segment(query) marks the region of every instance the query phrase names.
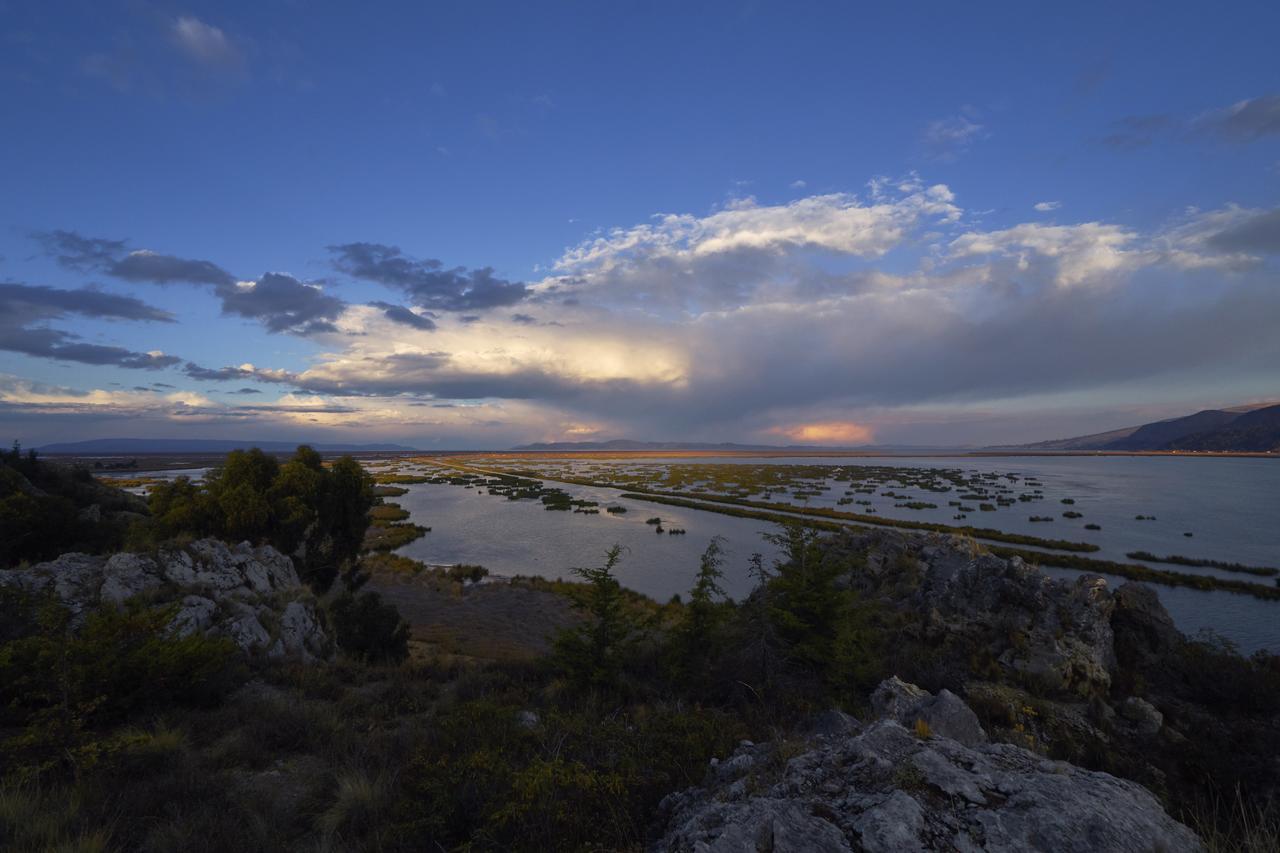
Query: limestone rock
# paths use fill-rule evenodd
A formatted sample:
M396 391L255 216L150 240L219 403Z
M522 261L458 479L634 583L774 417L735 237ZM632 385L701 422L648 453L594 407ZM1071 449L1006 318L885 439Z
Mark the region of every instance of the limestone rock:
M1168 816L1152 794L1137 784L1042 757L1006 743L968 746L946 737L918 738L895 720L886 718L849 737L816 737L777 774L769 776L771 745L749 745L712 767L704 785L668 796L660 806L666 829L653 851L771 850L776 851L898 851L921 850L1060 851L1067 853L1104 853L1137 850L1200 851L1204 848L1193 832ZM904 692L896 685L885 692Z
M177 636L184 637L197 632L203 633L209 631L213 624L218 605L212 600L198 595L188 595L182 599L180 608L171 622L171 628Z
M895 676L881 683L871 697L872 710L878 717L893 719L910 729L918 719L926 723L931 733L952 739L969 746L986 742L987 736L974 712L956 695L945 689L935 696L914 685L907 684Z
M1141 736L1150 737L1158 733L1163 726L1163 714L1147 701L1138 697L1128 697L1119 707L1120 716L1132 723Z
M51 593L72 613L72 625L80 625L91 610L104 604L118 604L146 592L150 605L174 604L177 609L170 628L181 637L196 632L227 636L246 652L299 657L305 660L326 659L332 655L332 644L311 593L300 580L290 558L268 546L252 547L248 542L231 547L216 539L202 539L180 549L162 551L157 555L121 552L108 558L72 553L26 568L0 572L0 584L14 585L35 593Z

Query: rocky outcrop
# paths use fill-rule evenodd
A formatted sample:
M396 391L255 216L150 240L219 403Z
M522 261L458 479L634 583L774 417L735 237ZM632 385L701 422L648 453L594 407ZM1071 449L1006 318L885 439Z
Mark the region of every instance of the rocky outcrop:
M967 744L936 734L922 737L889 717L858 731L809 736L800 746L744 743L728 760L713 763L703 786L668 796L660 806L666 828L654 851L909 851L913 850L1066 851L1196 851L1204 849L1194 833L1168 816L1150 793L1135 783L1048 759L1011 744ZM893 713L929 705L938 698L902 682L886 683L877 691L882 709Z
M910 730L920 723L929 733L952 739L969 747L987 742L987 736L974 712L959 697L944 688L935 696L894 676L882 683L871 696L872 711L879 718L893 719Z
M149 603L176 608L171 627L179 636L197 632L228 637L248 653L310 660L330 657L333 648L310 590L301 582L290 558L268 546L254 548L247 542L231 547L216 539L200 539L183 548L163 550L156 554L120 553L107 557L73 553L28 568L0 572L0 584L20 587L32 593L51 593L72 613L73 623L81 622L89 611L105 603L120 603L138 596L146 596Z
M850 580L869 594L882 596L890 606L918 615L920 640L938 648L947 645L987 655L1008 676L1023 683L1034 683L1041 692L1083 698L1108 694L1116 666L1111 617L1117 604L1103 577L1083 575L1071 582L1053 579L1016 556L1006 559L982 551L969 540L946 535L913 535L895 531L846 531L831 538L830 549L864 554L865 570Z

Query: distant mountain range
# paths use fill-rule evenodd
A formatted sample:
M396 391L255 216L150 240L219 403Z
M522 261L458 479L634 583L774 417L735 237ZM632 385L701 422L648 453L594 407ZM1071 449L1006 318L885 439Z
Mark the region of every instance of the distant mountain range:
M730 443L668 442L656 442L617 439L606 441L532 443L513 447L513 451L694 451L721 452L831 452L896 453L927 452L949 448L903 446L875 446L837 447L814 445L763 445Z
M1200 451L1223 452L1280 452L1280 404L1269 403L1218 410L1205 410L1189 415L1109 432L1018 446L1014 449L1049 451Z
M147 454L226 453L236 449L259 448L266 452L292 452L299 444L307 442L179 439L154 439L118 438L49 444L35 449L39 452L49 454L93 455L104 454ZM334 444L314 443L311 447L321 452L413 452L416 448L395 444Z

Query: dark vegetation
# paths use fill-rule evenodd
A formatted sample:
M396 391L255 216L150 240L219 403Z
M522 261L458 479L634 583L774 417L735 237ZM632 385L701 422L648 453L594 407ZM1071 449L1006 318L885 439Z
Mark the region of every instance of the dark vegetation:
M1262 567L1245 565L1238 563L1220 561L1203 558L1188 557L1179 555L1158 556L1147 551L1133 551L1126 554L1129 559L1180 565L1217 568L1222 570L1248 574L1265 577L1273 577L1280 573L1280 569L1272 567Z
M24 452L16 442L9 451L0 452L0 569L24 562L38 562L72 550L101 553L120 548L124 543L130 526L148 511L144 500L99 484L87 469L45 463L32 451Z
M1036 680L1001 669L995 651L1018 638L998 624L987 637L932 636L908 603L923 567L907 552L871 571L845 524L819 519L800 527L794 517L725 505L719 509L785 524L773 540L786 556L770 567L753 557L754 594L737 603L721 590L725 555L714 540L691 572L688 598L660 605L622 588L613 572L624 554L613 548L599 566L576 571L577 583L538 581L537 586L571 595L581 615L544 659L467 665L408 655L408 632L397 613L361 586L374 567L434 572L459 585L483 578L481 566L415 570L403 556L359 550L374 498L366 475L309 465L303 452L275 470L249 453L201 487L170 487L153 506L156 518L129 536L200 535L212 529L250 531L252 541L288 544L316 535L304 518L347 519L353 532L307 573L321 585L330 571L345 578L327 613L344 655L330 666L244 661L225 641L169 633L168 613L141 600L90 614L80 628L53 603L4 592L0 607L0 849L136 850L151 851L323 849L384 850L639 849L653 840L656 805L669 792L701 781L710 757L727 755L741 738L781 739L810 714L833 706L864 714L869 691L887 675L964 694L990 731L1063 759L1141 781L1224 850L1255 836L1274 841L1280 746L1280 658L1243 658L1221 639L1163 639L1136 615L1114 622L1120 669L1109 694L1088 696L1087 726L1059 711L1066 699ZM1128 696L1142 696L1159 707L1173 735L1137 743L1101 709ZM261 512L200 510L221 494L236 494ZM320 485L291 505L298 492L274 486L299 480ZM287 530L257 527L260 512ZM1223 800L1240 804L1218 812L1204 805ZM1003 548L1029 559L1044 553Z

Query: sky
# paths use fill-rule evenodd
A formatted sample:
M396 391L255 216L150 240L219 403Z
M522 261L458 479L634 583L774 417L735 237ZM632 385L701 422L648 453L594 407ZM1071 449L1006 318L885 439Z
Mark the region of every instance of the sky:
M401 443L425 449L501 448L532 441L654 440L843 445L981 445L1043 440L1119 428L1206 408L1280 400L1280 3L1251 3L598 3L50 2L0 1L0 438L30 445L113 436Z

